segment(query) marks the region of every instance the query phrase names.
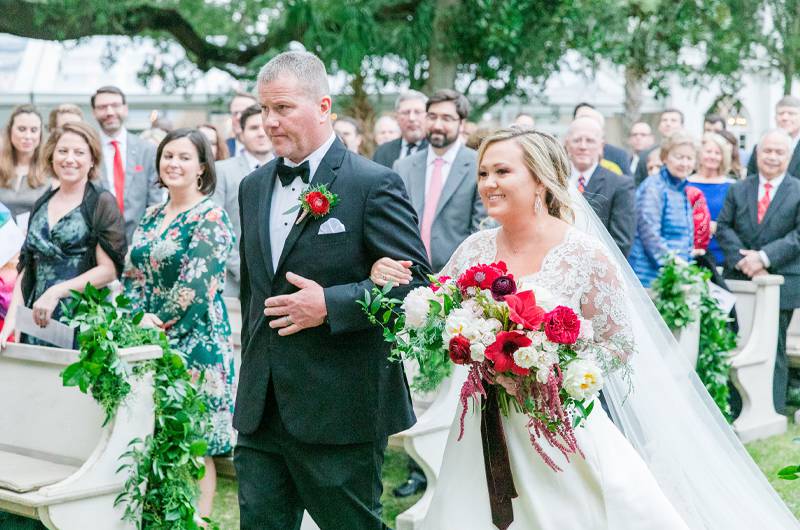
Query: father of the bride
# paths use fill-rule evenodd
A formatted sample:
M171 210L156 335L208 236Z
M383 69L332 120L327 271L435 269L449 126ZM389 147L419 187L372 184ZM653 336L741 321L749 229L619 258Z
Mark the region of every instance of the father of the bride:
M388 436L411 426L415 421L401 363L388 361L388 349L380 329L370 325L356 302L374 285L368 280L372 263L383 255L415 262L414 283L396 291L400 298L414 285L421 285L429 271L425 249L419 235L416 217L400 178L390 170L348 151L335 135L330 121L331 103L325 66L315 55L303 52L286 52L275 57L260 70L257 89L265 129L273 144L277 158L243 179L238 197L242 224L241 243L242 360L234 423L240 434L235 456L242 530L297 530L305 508L322 530L381 529L381 467ZM324 202L311 200L315 212L305 215L296 209L309 186L339 199L327 212Z

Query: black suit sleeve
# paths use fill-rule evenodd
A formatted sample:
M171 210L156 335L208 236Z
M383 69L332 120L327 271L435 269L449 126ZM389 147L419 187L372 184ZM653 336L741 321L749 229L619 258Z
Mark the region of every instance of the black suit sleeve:
M757 144L753 149L747 165L747 174L749 175L758 174L757 163Z
M740 238L734 228L734 222L738 215L745 215L747 212L738 212L735 196L737 190L730 188L726 195L723 207L717 219L717 230L715 236L719 244L723 251L725 259L725 265L727 269L733 270L742 257L738 250L745 248Z
M650 154L658 146L642 151L639 156L639 161L634 175L635 185L638 186L643 181L647 178L647 160Z
M430 267L425 249L420 237L415 212L407 198L402 180L396 173L387 171L375 178L365 202L363 236L372 263L385 256L398 260L410 260L414 265L412 272L414 277L410 285L398 287L392 290L392 295L402 299L412 288L427 283L427 276L430 272ZM374 284L368 278L360 282L333 286L323 289L328 313L328 319L332 334L347 333L369 328L371 325L357 300L363 300L364 292L373 288Z
M249 326L249 307L251 299L251 290L245 250L245 241L244 232L249 224L245 223L241 228L239 244L240 268L240 299L242 320L241 335L241 347L243 352L249 342L250 333ZM248 196L242 191L245 186L246 180L240 182L238 197L239 219L245 218L243 215L243 201Z
M631 249L636 229L635 198L635 186L632 178L625 176L617 178L617 185L612 198L612 202L610 206L610 213L608 231L625 257L627 257Z
M800 253L800 207L795 212L795 229L789 232L784 236L778 239L772 241L763 246L760 250L766 253L770 263L770 269L777 269L795 260Z

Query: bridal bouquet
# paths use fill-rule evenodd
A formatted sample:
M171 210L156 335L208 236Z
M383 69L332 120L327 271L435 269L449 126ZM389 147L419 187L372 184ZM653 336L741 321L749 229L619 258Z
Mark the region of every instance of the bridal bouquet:
M415 359L421 369L411 385L416 390L431 391L452 372L453 363L468 367L468 376L461 390L461 436L469 400L478 402L480 397L487 398L487 385L493 386L501 413L507 416L512 408L528 417L528 428L533 446L547 464L558 472L558 467L539 445L542 438L569 458L571 454L580 453L574 431L591 413L595 397L603 385L603 373L595 359L599 347L593 340L592 324L564 305L546 309L537 302L537 294L530 290L518 291L518 285L503 262L473 266L456 279L446 277L432 278L430 286L413 289L403 301L388 297L391 285L365 293L365 300L360 302L372 321L383 327L385 339L393 343L393 358L398 359ZM546 300L548 294L540 290L538 299Z

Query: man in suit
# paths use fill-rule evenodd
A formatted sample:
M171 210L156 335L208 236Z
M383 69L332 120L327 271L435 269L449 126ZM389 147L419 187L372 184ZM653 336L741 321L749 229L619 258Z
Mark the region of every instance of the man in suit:
M399 175L347 150L331 129L329 83L323 62L308 52L285 52L271 59L260 71L257 90L266 129L278 157L242 180L239 197L242 226L241 246L242 358L234 424L240 435L234 457L238 482L242 530L298 530L304 508L322 529L381 530L381 467L388 436L411 426L415 421L402 364L388 360L389 348L379 327L372 326L357 303L374 285L369 279L372 263L382 256L414 262L412 283L396 288L400 299L413 287L426 284L429 267L414 213ZM338 202L327 214L302 216L295 210L307 183L338 195Z
M617 174L627 174L627 169L630 165L630 158L625 150L614 145L604 143L602 150L601 166ZM593 105L584 102L577 105L574 110L573 115L573 119L581 117L587 117L596 120L603 131L605 127L605 118Z
M716 236L725 256L725 277L746 280L762 274L776 274L785 277L780 290L780 302L779 331L773 382L773 398L776 411L785 415L788 380L788 364L786 356L786 334L794 309L800 305L800 181L787 172L793 140L784 129L774 129L763 136L758 144L758 160L757 173L730 186L719 216Z
M460 126L469 114L469 103L463 95L453 90L444 89L437 92L428 99L426 106L426 123L428 148L395 162L394 169L402 178L419 219L422 237L434 272L442 269L461 242L478 229L486 214L477 189L477 153L463 144L459 136Z
M628 141L632 154L630 168L626 173L630 175L635 175L639 164L646 164L646 159L641 158L642 152L648 150L653 146L655 142L650 125L644 122L636 122L631 127L629 134Z
M776 105L776 113L775 118L777 127L787 132L791 140L790 151L790 159L788 164L787 173L796 177L800 177L800 148L797 147L800 142L800 98L792 96L784 96ZM758 164L757 162L758 150L756 145L748 162L747 168L749 174L754 174L757 170Z
M662 140L670 136L675 132L683 128L684 118L683 113L679 110L675 108L668 108L661 113L657 127ZM650 154L656 149L660 148L660 144L655 144L645 151L641 152L639 158L640 162L637 166L634 176L634 181L637 186L648 176L647 167L647 161Z
M400 128L398 123L392 116L384 115L379 118L375 123L373 131L373 137L377 147L379 146L396 139L400 138L401 134Z
M603 132L597 122L584 116L573 121L568 130L565 140L565 146L572 165L570 184L581 192L605 226L624 256L628 256L635 236L636 218L634 210L635 196L634 186L632 178L626 175L619 175L601 166L599 162L602 156Z
M535 119L533 115L525 112L519 112L511 125L517 127L525 129L534 129L535 125Z
M91 97L91 103L93 114L101 129L100 136L103 152L103 163L101 169L101 185L114 195L125 220L126 237L129 245L135 230L148 207L162 202L165 194L159 185L158 170L155 165L156 149L154 145L129 132L123 125L129 113L125 95L120 89L114 86L105 86L98 89Z
M229 104L229 108L231 124L231 128L233 136L225 140L230 157L235 157L241 155L243 150L245 149L240 137L242 131L241 124L241 114L247 108L257 104L255 98L250 94L243 92L236 92Z
M427 147L426 132L424 128L425 108L427 97L423 94L415 90L409 90L400 95L395 102L395 116L401 131L400 138L385 143L379 146L373 156L374 161L389 168L393 167L394 162L419 151L423 151Z
M272 151L272 145L263 127L261 109L257 104L247 108L240 113L240 138L244 148L239 156L219 161L215 164L217 181L213 198L215 202L226 210L234 230L237 242L241 235L241 223L239 215L238 199L239 187L243 178L268 162L273 158ZM233 249L230 255L227 264L226 284L224 294L227 296L238 297L240 288L240 261L238 249Z
M334 122L333 127L336 134L349 150L355 153L359 153L360 151L363 139L363 131L359 122L353 118L346 116L339 116Z

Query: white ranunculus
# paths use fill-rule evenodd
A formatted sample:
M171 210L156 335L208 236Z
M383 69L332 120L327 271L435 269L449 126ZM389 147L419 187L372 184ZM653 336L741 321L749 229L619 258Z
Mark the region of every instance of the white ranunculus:
M486 345L479 341L475 341L470 344L470 351L471 357L474 361L478 362L482 362L485 358L485 353Z
M410 292L403 301L402 308L406 318L404 326L408 329L418 329L425 325L430 308L429 301L434 298L434 293L429 287L417 287Z
M449 344L450 340L457 335L461 335L472 342L478 339L481 335L481 322L470 308L461 307L453 310L447 317L443 334L443 339L445 344Z
M502 330L502 323L498 319L494 318L488 318L483 321L483 326L484 332L494 334Z
M603 385L603 376L599 367L593 361L586 359L582 359L571 362L568 366L564 375L563 385L571 397L581 400L590 398L597 394Z
M537 353L535 349L529 346L525 347L521 347L513 353L513 357L516 364L522 368L530 368L534 366L534 362L536 354Z

